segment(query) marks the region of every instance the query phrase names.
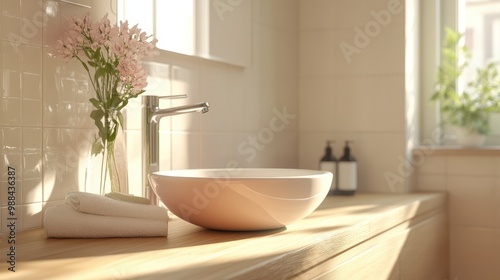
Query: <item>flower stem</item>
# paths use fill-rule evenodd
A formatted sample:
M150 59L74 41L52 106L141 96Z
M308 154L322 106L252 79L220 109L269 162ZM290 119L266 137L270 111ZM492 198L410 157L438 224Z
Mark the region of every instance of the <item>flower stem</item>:
M108 167L107 160L107 155L106 157L107 149L107 145L103 146L105 147L102 151L101 169L100 172L100 180L99 184L100 188L100 194L103 195L104 195L106 190L105 189L107 173L107 165Z
M121 192L121 185L118 167L117 164L114 150L115 142L111 141L112 142L108 142L107 155L107 161L109 173L110 177L111 189L114 192Z

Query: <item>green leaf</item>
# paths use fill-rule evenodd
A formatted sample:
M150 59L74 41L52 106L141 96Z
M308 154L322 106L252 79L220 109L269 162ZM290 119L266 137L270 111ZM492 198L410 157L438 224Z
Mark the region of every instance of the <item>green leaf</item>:
M142 90L138 92L138 93L130 95L133 97L134 98L135 98L139 96L141 94L145 92L145 90Z
M104 112L102 110L96 109L91 112L90 116L93 120L97 121L101 122L100 121L104 116Z
M113 119L114 126L112 130L112 133L108 136L107 140L110 142L116 141L115 140L118 133L118 123L117 121Z
M111 98L108 103L107 106L107 107L111 109L115 109L117 110L121 107L121 103L123 102L121 95L117 94L112 94Z
M100 102L95 98L93 98L89 99L89 100L94 107L98 109L100 109L102 107Z
M121 112L119 110L117 113L117 117L120 127L123 128L124 126L124 118Z
M99 136L104 139L108 138L107 137L107 130L103 124L100 120L95 120L94 122L99 131Z
M88 47L84 47L83 50L87 58L88 57L90 59L92 59L93 55L93 51L92 49Z
M91 154L94 156L98 155L104 151L104 146L103 146L101 141L98 137L98 139L96 139L92 146Z
M99 61L101 58L101 47L98 47L94 53L94 56L93 54L92 58L94 61Z
M84 64L84 62L80 60L81 63L87 72L90 72L88 66L87 66L85 62Z
M106 72L104 68L100 67L98 68L97 68L94 75L94 79L96 82L102 77L106 74Z
M128 99L124 99L123 101L122 99L122 103L117 109L118 111L122 110L128 103Z

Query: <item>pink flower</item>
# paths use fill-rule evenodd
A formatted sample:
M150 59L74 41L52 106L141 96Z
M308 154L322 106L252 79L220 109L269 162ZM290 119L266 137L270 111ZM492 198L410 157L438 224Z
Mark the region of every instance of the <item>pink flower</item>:
M134 98L143 93L147 83L147 75L142 67L140 60L155 53L156 40L149 36L136 25L130 28L127 21L121 22L119 26L111 24L106 14L100 21L93 22L88 12L83 18L72 17L68 23L68 28L63 37L57 41L56 49L59 56L67 62L74 58L80 62L87 72L91 83L95 91L96 97L89 99L94 108L90 115L99 131L98 135L92 147L92 154L96 155L102 153L104 158L105 151L113 151L113 144L118 131L122 124L120 110L124 108L130 98Z
M67 62L74 58L80 62L88 73L92 85L96 93L96 99L100 104L93 102L94 107L98 110L108 111L123 108L129 98L133 98L142 93L147 85L147 75L140 62L143 58L152 56L155 52L157 40L144 32L137 26L129 27L128 21L112 24L106 15L99 20L94 22L89 13L80 18L74 17L68 20L68 28L62 37L57 42L56 48L58 55ZM119 99L121 103L117 104L116 99L116 94L120 94ZM106 136L109 131L106 127L102 134ZM108 101L113 98L112 102ZM113 108L106 107L113 106Z
M112 25L106 14L100 21L93 22L89 13L80 18L74 17L69 20L68 29L65 33L63 38L57 41L57 51L60 57L66 61L76 58L90 71L95 72L98 68L104 71L108 75L116 75L115 79L119 79L120 85L116 90L123 95L134 95L143 91L147 84L147 76L140 63L141 59L152 56L155 52L157 40L148 35L144 32L136 25L129 27L128 21L122 22L118 25ZM93 81L94 74L89 72L92 84L96 90L97 94L100 94L98 85L102 85L103 81Z
M126 89L129 93L134 95L140 93L147 85L147 75L139 61L130 61L126 60L118 65L119 77L121 84L122 82L122 87Z

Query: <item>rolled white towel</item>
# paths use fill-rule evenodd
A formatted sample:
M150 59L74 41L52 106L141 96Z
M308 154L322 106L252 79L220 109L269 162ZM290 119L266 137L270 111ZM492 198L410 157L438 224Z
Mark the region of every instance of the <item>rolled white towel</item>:
M106 216L82 213L75 210L69 205L65 204L61 204L56 206L48 208L45 213L44 224L44 228L48 237L55 238L102 238L125 237L165 237L168 233L168 220L158 220L135 218L110 216Z
M77 211L84 213L108 216L138 218L158 220L168 220L168 211L164 208L158 206L134 203L122 201L107 197L95 194L83 192L69 192L66 196L66 203L73 207Z

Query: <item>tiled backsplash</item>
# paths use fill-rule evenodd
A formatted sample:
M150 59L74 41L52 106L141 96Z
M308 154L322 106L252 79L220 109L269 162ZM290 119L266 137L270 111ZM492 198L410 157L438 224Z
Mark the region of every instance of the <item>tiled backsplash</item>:
M461 155L459 150L456 156L448 152L444 155L437 151L415 161L415 172L417 191L435 191L448 193L450 245L450 279L500 279L500 269L498 265L500 258L500 159L497 152L490 156Z
M76 64L65 64L53 55L52 47L56 33L60 34L63 18L75 14L82 14L89 9L60 2L48 1L2 0L0 6L1 13L0 70L0 83L2 90L0 97L2 187L0 194L2 221L8 217L8 203L14 196L16 201L15 213L18 220L18 230L40 226L42 221L42 208L48 203L63 199L66 191L82 189L83 179L78 176L84 168L81 163L88 148L88 142L84 140L90 132L90 123L85 116L89 113L87 102L89 94L87 78ZM8 177L14 176L16 183L16 194L8 193ZM48 14L46 9L48 4L58 5L58 13ZM8 167L16 169L15 175L8 176ZM7 224L2 222L2 232Z
M407 43L416 32L406 30L408 23L417 11L411 8L406 10L405 5L413 1L382 0L368 1L342 1L300 0L300 68L300 151L300 168L317 168L327 140L334 140L334 153L337 158L343 156L344 140L353 140L352 152L358 163L358 185L360 191L369 192L409 192L407 179L393 181L389 178L392 174L399 175L398 168L406 161L409 125L405 110L409 93L406 87L413 82L406 77L409 67L407 59ZM385 12L386 23L381 24L373 15Z
M16 212L19 230L41 226L45 207L61 202L68 191L92 191L86 184L89 146L92 140L94 126L89 116L91 108L88 99L93 96L86 73L77 61L66 63L53 55L52 45L63 33L66 18L73 15L81 15L89 11L97 18L108 12L112 17L116 7L101 0L84 0L93 5L91 9L61 1L42 0L0 0L0 86L1 90L0 101L0 163L1 177L0 202L2 231L6 230L6 219L8 215L8 166L16 168ZM189 98L162 102L161 106L168 107L207 101L211 104L210 113L182 115L164 119L161 123L161 169L209 167L224 167L230 162L236 161L243 167L298 167L298 32L298 1L281 1L253 0L253 22L252 65L246 68L165 52L145 64L150 73L147 94L163 95L188 94ZM125 136L127 146L129 190L134 194L141 194L140 99L136 99L127 106ZM287 120L283 130L275 132L269 129L269 122L284 110L294 117Z

